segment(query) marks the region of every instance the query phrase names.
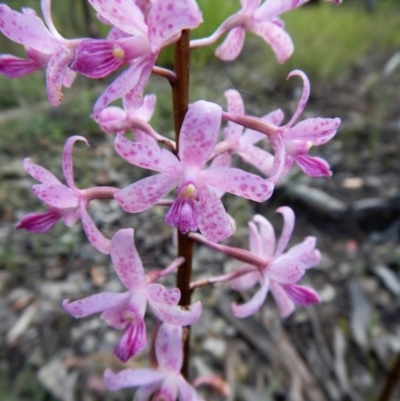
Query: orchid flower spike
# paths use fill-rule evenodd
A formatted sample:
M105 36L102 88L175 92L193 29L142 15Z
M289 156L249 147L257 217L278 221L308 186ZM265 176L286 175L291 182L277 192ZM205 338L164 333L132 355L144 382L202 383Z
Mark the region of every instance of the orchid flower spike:
M200 401L199 396L195 390L184 378L180 372L183 362L183 354L182 327L164 323L160 328L155 343L155 351L158 364L158 369L127 369L122 371L117 374L113 373L111 369L107 369L104 374L104 382L109 390L114 391L125 388L136 387L135 399L143 401L156 400L174 401L177 399L184 401Z
M283 253L290 239L293 230L295 219L293 211L288 207L281 207L276 210L284 216L284 224L281 236L277 244L273 227L268 220L259 215L255 215L253 219L249 224L250 234L250 251L256 256L257 260L264 259L266 263L253 272L242 276L231 281L231 288L238 291L246 291L259 282L260 288L248 302L240 305L232 303L232 311L237 318L245 318L257 312L264 302L269 290L271 291L282 317L287 317L293 312L295 305L304 306L315 303L320 303L320 297L313 289L296 284L304 274L306 270L318 264L320 260L320 252L315 249L316 237L308 237L301 243L292 247L287 253Z
M263 202L271 196L273 189L273 184L255 175L236 168L222 167L211 167L203 169L213 150L216 142L221 121L221 109L218 105L204 101L198 101L191 105L186 115L180 132L178 157L167 150L141 143L133 143L129 141L122 135L117 135L115 142L116 152L130 163L140 167L154 170L160 173L141 180L115 193L114 197L125 211L132 213L140 212L149 208L173 189L177 187L177 197L166 215L166 222L170 225L176 227L183 233L200 229L204 236L212 241L219 242L233 234L233 230L223 205L214 189L225 191L254 201Z
M202 305L199 301L190 306L180 307L178 303L180 299L180 290L176 288L167 291L164 286L152 282L152 278L159 277L160 273L146 275L140 258L134 244L134 229L121 229L115 233L111 241L110 255L117 274L128 291L121 293L104 292L70 303L68 299L63 301L63 308L74 317L79 318L102 312L101 318L105 320L109 326L117 329L124 330L121 338L114 351L115 355L125 362L132 356L145 348L147 342L144 318L147 302L157 318L167 323L179 326L187 326L193 324L201 315ZM173 267L177 266L176 262Z
M178 2L170 0L160 0L146 4L138 4L131 0L89 0L89 2L97 12L102 20L108 21L114 28L107 39L90 39L82 41L77 49L75 59L71 66L74 71L93 78L100 78L108 75L117 69L125 65L130 65L105 91L96 102L93 111L93 115L96 119L98 115L110 102L123 97L135 107L142 102L141 96L145 85L154 66L159 53L163 47L175 42L179 39L182 30L196 28L202 21L202 15L195 0L182 0ZM146 16L142 13L146 9ZM115 35L116 29L119 34Z
M44 168L31 162L29 158L24 160L24 168L30 175L41 183L33 186L33 193L50 208L46 213L30 213L20 220L16 225L16 229L25 229L32 233L42 233L47 231L61 219L70 228L80 217L87 236L92 245L102 253L108 254L110 247L110 240L104 237L94 224L86 210L90 200L100 197L106 197L111 198L115 189L106 187L102 191L95 188L84 190L79 190L75 185L73 174L72 151L74 145L76 141L83 141L88 145L87 141L84 137L78 136L72 136L67 140L63 150L62 161L63 170L67 185L62 184L51 172Z
M10 55L0 55L0 73L12 78L17 78L30 73L46 66L47 94L50 101L54 106L59 105L63 97L61 90L62 86L71 87L76 74L68 67L74 58L75 50L81 39L69 40L64 39L57 31L52 21L50 7L51 0L41 0L42 12L48 29L33 9L28 8L24 8L22 14L11 9L5 4L0 4L0 31L11 40L25 46L28 58L24 59Z

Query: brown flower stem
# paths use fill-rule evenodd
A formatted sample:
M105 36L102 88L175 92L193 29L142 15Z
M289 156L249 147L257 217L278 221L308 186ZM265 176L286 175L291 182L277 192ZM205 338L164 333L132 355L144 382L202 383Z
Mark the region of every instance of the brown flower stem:
M174 62L174 71L176 75L176 80L171 84L172 88L176 150L176 154L178 154L179 142L179 135L183 121L187 111L189 102L189 80L190 58L190 30L183 30L180 39L175 43ZM178 268L177 279L177 286L181 292L181 298L179 303L182 307L190 305L191 291L190 287L194 241L187 236L178 232L178 257L183 257L186 261ZM181 372L184 377L188 379L188 364L190 348L189 342L190 334L189 328L187 328L183 339L184 343L184 358Z
M379 395L377 401L390 401L393 392L395 388L400 382L400 354L398 354L391 368L386 376L384 384L380 394Z
M172 71L161 67L155 66L154 66L152 70L152 73L156 75L158 75L167 79L172 86L176 81L176 74Z

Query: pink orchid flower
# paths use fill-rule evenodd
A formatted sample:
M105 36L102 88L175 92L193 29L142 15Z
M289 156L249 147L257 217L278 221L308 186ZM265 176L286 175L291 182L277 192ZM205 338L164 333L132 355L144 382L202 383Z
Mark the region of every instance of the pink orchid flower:
M278 15L297 7L309 0L267 0L260 6L261 0L241 0L242 9L230 18L241 20L240 24L231 30L222 44L217 48L215 53L217 57L223 60L233 60L237 58L243 47L245 36L245 31L247 30L259 36L269 44L274 52L278 62L283 63L290 57L294 50L294 46L290 37L284 29L284 22L278 18Z
M150 120L153 114L156 102L156 95L146 95L143 100L143 104L139 107L136 108L131 106L128 102L125 102L123 97L123 108L112 106L106 108L101 111L97 117L97 121L103 132L115 134L118 133L123 134L130 129L134 129L134 136L136 141L152 145L156 145L157 141L152 137L140 129L135 127L135 123L139 120L146 122Z
M240 128L237 124L251 127L258 131L249 130L247 138L234 141L229 139L218 145L215 153L222 152L230 147L247 161L269 176L271 182L275 183L289 171L294 161L303 172L311 177L331 176L330 167L326 161L318 157L309 156L308 152L311 147L324 144L334 137L340 124L340 118L309 118L295 125L294 124L304 109L310 93L310 85L307 77L301 70L296 70L289 73L288 78L294 75L300 76L304 82L303 92L296 111L291 120L284 126L276 126L283 120L283 113L277 109L268 119L265 117L261 119L244 115L240 94L229 95L228 104L229 113L224 112L224 118L230 122L227 129L230 137L235 137L240 134ZM268 138L270 144L274 150L273 158L266 152L253 146L264 138Z
M56 106L62 101L63 95L61 92L61 86L71 87L76 74L68 67L75 55L75 48L81 40L65 40L56 30L51 17L50 6L50 0L41 0L42 11L48 28L47 29L42 20L37 16L34 10L28 8L24 8L22 13L14 11L5 4L0 4L0 31L11 40L25 46L27 53L28 59L23 59L10 55L4 55L0 56L0 72L8 77L15 78L28 74L36 70L46 66L47 91L48 97L51 103Z
M144 318L147 302L156 316L164 322L180 326L187 326L193 324L200 317L202 306L200 300L189 307L181 307L177 305L180 299L180 292L178 288L167 290L160 284L153 283L154 278L159 278L159 274L145 274L142 263L133 241L134 237L133 229L121 229L115 233L111 241L110 255L117 274L128 291L121 293L104 292L73 302L63 300L63 308L74 317L79 318L102 312L101 318L105 320L111 327L124 330L121 338L113 353L125 362L133 355L145 348L147 340ZM184 261L180 258L165 270L169 271L177 267Z
M310 90L310 84L306 75L301 70L294 70L287 76L289 78L295 75L300 76L303 81L303 92L298 105L296 112L288 123L280 128L277 134L269 137L271 144L275 151L275 157L277 160L274 173L278 176L282 176L283 171L287 171L295 161L303 172L311 177L332 176L329 165L325 160L318 157L309 156L308 151L313 146L318 146L326 143L334 137L341 122L340 118L309 118L294 125L299 116L303 111L309 98Z
M93 188L85 190L79 190L75 185L73 174L72 152L74 144L77 140L85 142L88 146L87 140L81 136L72 136L67 140L63 150L62 161L63 170L67 185L62 184L50 171L38 165L31 163L30 158L24 159L24 168L32 177L42 183L34 185L32 190L36 196L48 206L50 207L48 211L44 213L32 213L27 215L16 224L16 229L25 229L32 233L42 233L47 231L55 225L61 218L67 226L71 227L80 217L87 236L92 245L101 252L108 254L110 246L110 241L102 235L93 222L86 210L89 201L108 194L110 198L115 189L106 187L102 189Z
M174 188L178 187L177 192L177 197L166 215L166 222L170 225L176 227L183 233L200 229L204 236L212 241L218 242L232 235L233 230L223 205L213 188L224 191L259 202L265 201L271 196L273 189L273 184L255 175L236 168L222 167L211 167L203 169L213 150L216 143L221 120L222 109L218 105L204 101L198 101L191 105L186 115L180 132L178 157L167 150L141 143L132 143L119 134L116 138L115 145L116 152L131 164L156 171L160 173L141 180L115 193L114 197L126 212L136 213L148 209Z
M266 138L266 134L250 129L243 130L242 126L229 120L227 126L224 130L224 136L225 140L218 145L216 149L221 148L217 151L225 151L216 157L225 159L227 164L231 164L231 155L236 154L241 157L243 161L250 164L268 176L272 175L274 163L274 156L262 148L253 145ZM239 92L231 89L226 91L224 94L227 100L228 106L228 113L236 115L244 115L244 104ZM283 113L279 108L261 118L266 121L278 126L283 121Z
M301 243L292 247L288 252L284 252L292 234L295 218L293 211L288 207L281 207L276 210L284 216L284 225L280 239L276 245L274 229L267 219L259 215L254 216L253 221L249 222L250 234L250 250L258 260L264 260L263 266L258 266L258 270L235 279L231 283L232 289L239 291L248 290L258 282L261 286L254 296L247 303L239 305L233 302L232 307L234 315L240 319L254 314L263 304L269 290L271 291L282 317L287 317L293 312L295 305L304 306L315 303L320 303L320 297L313 289L296 284L304 274L306 270L318 264L320 260L320 253L315 248L316 241L315 237L308 237Z
M284 29L284 22L277 16L300 6L310 0L266 0L260 6L261 0L240 0L242 7L238 12L226 19L210 37L200 39L192 40L191 45L192 49L213 44L225 33L230 31L222 43L216 50L215 55L222 60L230 61L236 59L241 52L244 44L245 36L245 32L249 31L259 36L270 45L279 63L283 63L292 55L294 48L293 42L290 37ZM342 0L325 0L339 4Z
M97 101L92 112L95 117L109 104L113 101L124 96L126 101L131 102L134 106L141 102L141 95L161 49L167 45L176 42L179 38L183 29L195 29L202 21L202 15L195 0L183 0L176 2L169 0L158 0L152 4L145 19L141 8L131 0L112 0L108 1L96 0L88 0L102 18L108 21L122 34L109 36L106 40L85 40L78 46L72 68L76 71L87 76L95 78L104 77L124 65L129 65L128 69L121 74L106 90ZM146 8L151 5L147 4Z
M158 369L127 369L122 371L117 374L113 373L111 369L107 369L104 373L104 382L109 390L114 391L124 388L133 387L138 387L135 396L135 400L147 401L152 400L176 401L177 397L180 401L199 401L200 398L193 387L184 379L180 372L183 362L182 327L172 325L164 323L160 328L155 343L155 352L158 364Z

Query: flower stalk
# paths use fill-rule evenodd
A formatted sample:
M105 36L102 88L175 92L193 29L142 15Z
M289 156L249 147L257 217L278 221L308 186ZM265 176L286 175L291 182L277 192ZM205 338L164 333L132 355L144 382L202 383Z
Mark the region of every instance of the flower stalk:
M180 39L175 43L174 60L174 68L176 76L175 82L171 84L173 97L173 108L176 148L176 154L178 154L179 148L179 136L185 115L188 109L189 99L189 81L190 59L190 30L183 30ZM181 292L181 296L179 304L182 306L186 306L190 304L191 292L190 285L191 277L194 242L189 236L178 231L178 257L183 257L185 260L182 265L178 268L177 277L177 286ZM188 327L184 337L184 346L183 364L181 370L182 375L188 379L189 356L190 348L190 330Z

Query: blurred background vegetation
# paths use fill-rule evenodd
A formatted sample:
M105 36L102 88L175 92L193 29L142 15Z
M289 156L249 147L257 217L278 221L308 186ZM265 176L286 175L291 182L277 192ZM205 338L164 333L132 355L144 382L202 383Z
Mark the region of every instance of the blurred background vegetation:
M380 52L400 48L400 2L396 0L375 0L374 12L367 12L366 0L346 0L339 6L329 3L322 2L307 5L281 16L286 24L286 29L294 41L295 51L292 57L282 66L278 64L268 46L263 46L262 51L258 51L256 59L259 71L265 76L270 76L275 80L284 78L292 70L297 68L306 71L312 81L325 79L337 80L346 78L355 62L368 52ZM85 0L53 1L53 16L56 27L65 38L97 35L101 37L106 35L109 28L97 22L93 11ZM0 94L0 107L10 107L45 99L40 71L35 80L29 78L12 80L0 76L0 84L3 89ZM198 0L205 22L193 34L194 38L208 36L229 15L239 9L239 0L220 1L217 8L212 0ZM212 55L218 43L211 47L194 51L192 58L193 69L203 69L206 64L220 62ZM24 54L23 48L12 43L2 36L0 40L0 48L2 53ZM16 10L27 6L35 8L41 16L39 0L13 0L6 3ZM158 64L167 67L172 65L172 47L162 52ZM247 34L246 49L260 48L261 39L251 34Z
M278 64L271 50L258 37L248 32L244 50L238 59L231 63L223 63L214 57L214 50L221 41L208 48L195 50L192 54L193 77L207 66L214 65L224 70L231 69L233 77L239 69L256 77L272 89L277 88L291 70L300 69L305 71L314 85L324 81L344 81L348 79L353 67L362 57L371 52L393 54L400 46L400 2L396 0L376 0L373 12L367 12L366 0L346 0L339 6L321 1L313 2L281 16L286 24L286 29L294 41L295 49L293 56L283 65ZM76 134L78 126L80 134L97 131L96 126L88 117L95 99L116 74L96 82L79 76L72 89L63 91L75 100L57 109L51 108L46 98L44 71L37 71L32 75L12 80L0 75L0 109L18 108L18 119L12 118L8 110L8 117L0 119L4 140L0 145L0 150L26 155L33 143L40 143L42 147L47 134L58 144L63 143L65 135ZM85 0L52 1L54 25L65 38L82 37L104 37L110 28L98 23L94 11ZM239 0L220 1L217 8L211 0L198 0L205 21L193 34L194 38L209 36L225 18L240 8ZM0 52L24 56L24 48L11 42L6 38L0 35ZM11 0L6 3L16 11L28 6L35 9L41 17L40 0ZM158 64L167 67L172 67L172 46L161 53ZM202 92L207 90L200 85L192 85L192 91L200 91L195 95L224 103L221 90L218 100ZM158 109L152 122L157 126L165 120L167 111ZM159 105L169 103L170 94L167 88L159 97ZM33 111L46 108L46 113L33 112L24 106L34 106ZM21 109L30 115L28 119L20 115ZM241 82L243 86L249 88L249 82ZM75 96L73 91L79 91L79 97ZM26 130L30 130L27 142ZM256 53L256 57L248 56ZM70 118L65 118L66 112Z

